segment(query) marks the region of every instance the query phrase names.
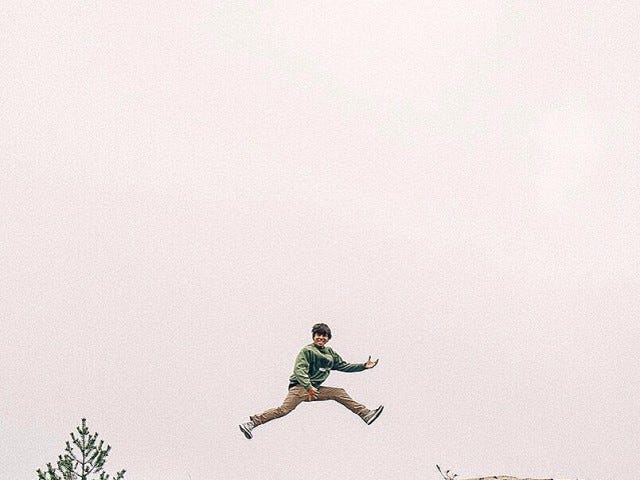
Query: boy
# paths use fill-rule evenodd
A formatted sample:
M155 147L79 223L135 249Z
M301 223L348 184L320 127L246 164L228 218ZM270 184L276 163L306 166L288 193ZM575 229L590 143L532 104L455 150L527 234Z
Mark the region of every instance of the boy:
M381 405L374 410L370 410L363 405L353 400L344 389L340 388L320 386L329 376L331 370L337 370L345 372L357 372L373 368L377 365L378 360L372 361L370 355L366 362L359 364L346 363L331 347L325 345L331 338L331 331L328 325L319 322L312 327L312 335L313 343L302 348L296 358L293 373L289 380L289 388L288 393L280 407L270 409L250 417L250 421L239 425L240 429L248 440L253 437L252 430L256 427L270 421L288 414L304 401L335 400L359 416L369 425L375 421L385 408Z

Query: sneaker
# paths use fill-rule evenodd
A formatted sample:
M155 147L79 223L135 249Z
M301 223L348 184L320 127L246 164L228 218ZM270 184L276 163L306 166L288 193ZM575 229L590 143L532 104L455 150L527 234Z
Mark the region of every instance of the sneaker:
M379 416L382 412L384 408L385 407L381 405L374 410L372 410L367 414L363 417L363 419L367 425L369 425L373 423Z
M255 428L255 424L251 421L238 425L240 429L247 439L252 439L253 436L252 433L253 428Z

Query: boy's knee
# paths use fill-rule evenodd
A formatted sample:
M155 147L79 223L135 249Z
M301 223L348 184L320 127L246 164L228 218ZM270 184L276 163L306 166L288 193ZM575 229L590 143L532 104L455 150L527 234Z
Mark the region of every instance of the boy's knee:
M290 413L298 406L298 402L287 402L276 408L277 415L280 417L286 415Z
M281 406L276 409L276 413L278 417L282 417L292 412L295 407L288 405L284 405L282 406Z

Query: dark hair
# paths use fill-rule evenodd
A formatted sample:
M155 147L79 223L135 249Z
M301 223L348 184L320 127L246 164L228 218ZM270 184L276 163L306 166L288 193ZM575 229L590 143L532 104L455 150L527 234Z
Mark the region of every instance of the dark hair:
M330 340L332 336L331 331L331 330L327 324L323 323L318 323L312 326L312 338L316 333L319 334L326 334Z

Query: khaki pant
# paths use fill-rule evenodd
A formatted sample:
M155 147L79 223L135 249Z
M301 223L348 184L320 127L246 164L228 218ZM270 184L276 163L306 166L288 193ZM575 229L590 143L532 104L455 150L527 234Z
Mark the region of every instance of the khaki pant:
M282 405L276 408L269 409L259 414L250 417L251 421L257 426L286 415L295 409L300 403L309 401L306 390L301 385L297 385L289 389L288 393L283 401ZM318 397L314 401L334 400L343 405L351 411L362 418L371 411L368 408L352 399L346 391L342 388L320 386L318 389Z

